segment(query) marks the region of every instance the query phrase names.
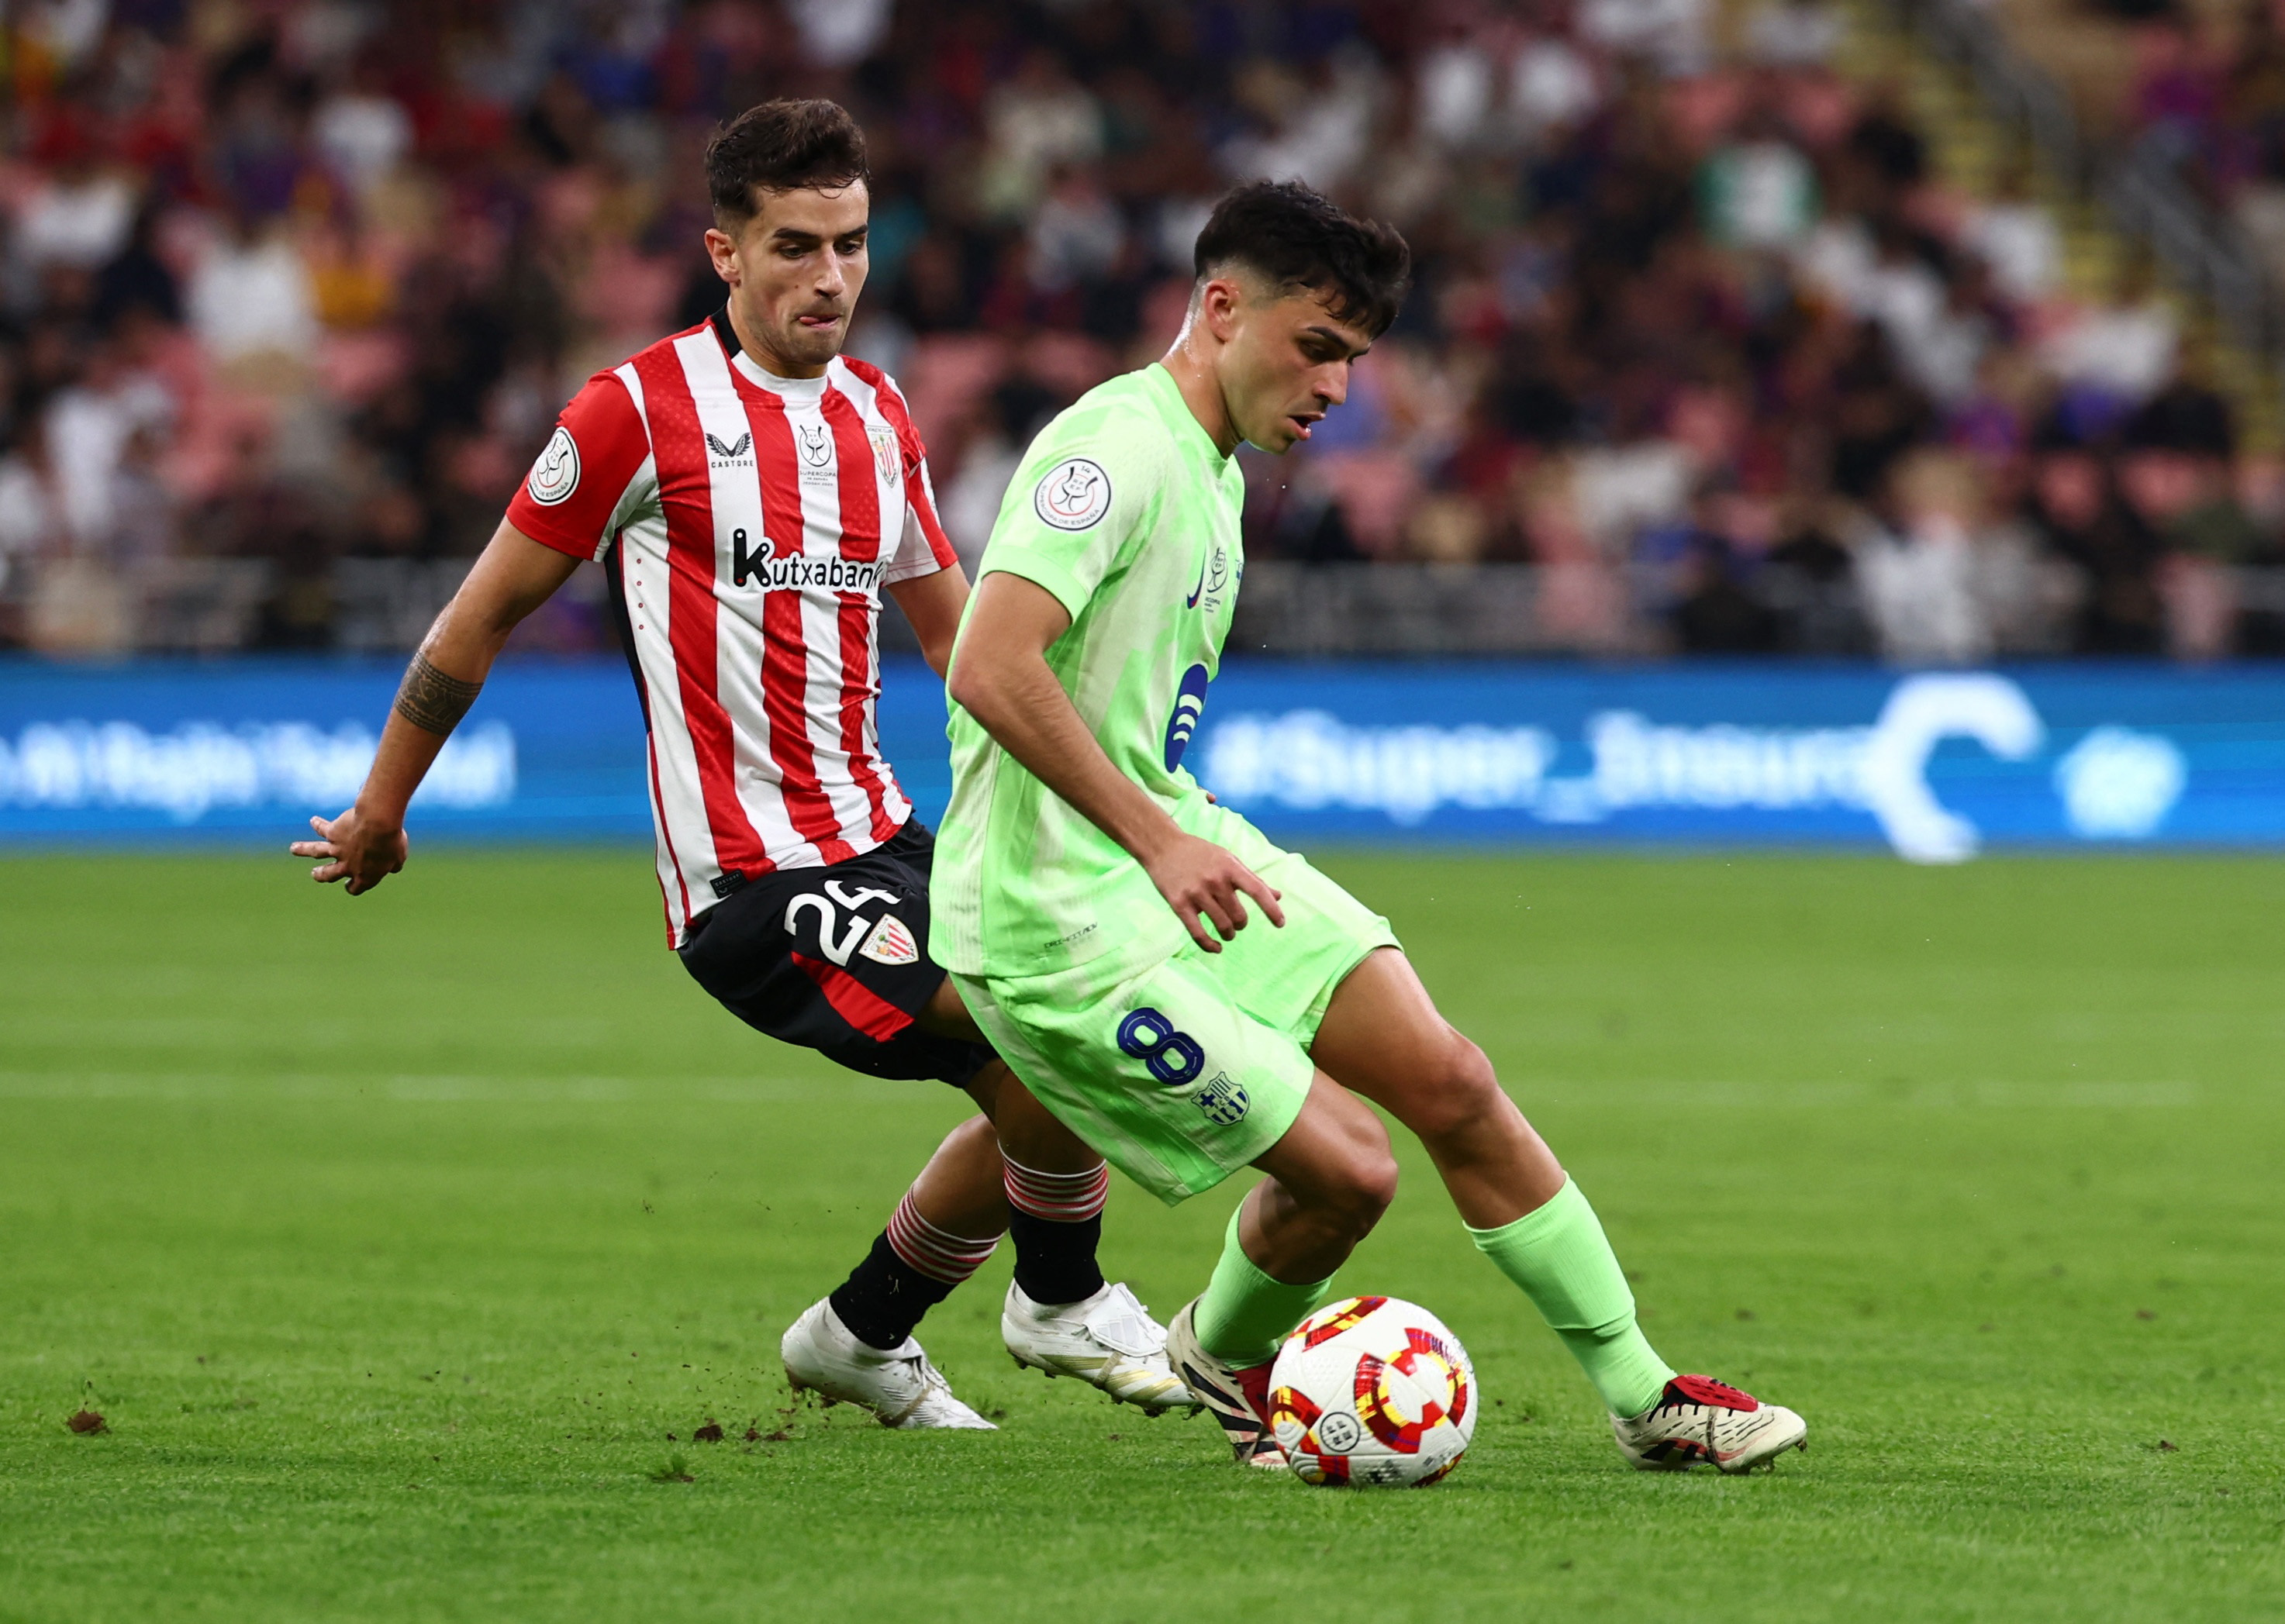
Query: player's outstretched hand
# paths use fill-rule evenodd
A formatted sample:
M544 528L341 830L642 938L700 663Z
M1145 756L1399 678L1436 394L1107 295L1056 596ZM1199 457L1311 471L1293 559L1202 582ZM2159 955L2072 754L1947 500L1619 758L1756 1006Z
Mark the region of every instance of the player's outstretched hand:
M1240 894L1253 897L1273 925L1282 927L1285 921L1278 902L1281 896L1225 848L1199 837L1179 833L1144 866L1158 890L1201 948L1216 953L1249 920ZM1211 922L1221 941L1201 925L1201 914Z
M312 815L310 825L319 838L293 843L289 849L295 856L328 859L311 871L311 878L322 884L345 881L348 893L356 896L378 885L387 876L401 870L407 858L408 842L403 828L381 828L365 824L354 806L333 820Z

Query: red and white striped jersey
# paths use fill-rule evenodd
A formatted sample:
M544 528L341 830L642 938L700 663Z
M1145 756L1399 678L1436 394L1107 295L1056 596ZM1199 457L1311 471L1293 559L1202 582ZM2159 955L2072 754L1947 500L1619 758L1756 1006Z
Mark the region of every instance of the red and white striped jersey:
M690 922L747 878L780 868L819 867L869 851L892 836L913 813L879 748L875 718L879 674L876 628L883 586L955 566L955 555L937 518L922 444L899 391L879 368L843 357L813 381L768 375L742 352L722 314L594 376L570 403L506 515L518 531L563 552L604 563L628 638L648 729L650 787L670 940L679 946Z

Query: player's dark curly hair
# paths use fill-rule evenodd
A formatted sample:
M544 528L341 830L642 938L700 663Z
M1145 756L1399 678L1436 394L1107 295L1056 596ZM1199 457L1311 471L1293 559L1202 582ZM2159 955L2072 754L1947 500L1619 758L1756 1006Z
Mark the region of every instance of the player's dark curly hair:
M1284 287L1306 287L1324 295L1332 316L1378 337L1394 321L1409 284L1409 248L1400 233L1383 223L1351 216L1325 197L1298 181L1264 181L1242 184L1220 200L1196 243L1194 261L1197 276L1232 263L1245 266Z
M836 190L869 178L866 137L846 109L831 100L781 98L754 106L717 130L705 151L705 172L718 224L748 219L758 211L758 192L815 188Z

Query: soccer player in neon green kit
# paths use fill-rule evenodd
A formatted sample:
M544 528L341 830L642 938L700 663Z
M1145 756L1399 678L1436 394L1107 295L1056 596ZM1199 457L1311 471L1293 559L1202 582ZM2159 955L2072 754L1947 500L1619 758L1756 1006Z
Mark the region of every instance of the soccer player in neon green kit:
M1009 487L949 671L955 788L939 836L931 948L996 1050L1039 1097L1123 1172L1174 1204L1251 1165L1267 1173L1235 1212L1210 1283L1168 1330L1176 1372L1217 1416L1242 1463L1281 1464L1266 1416L1268 1368L1284 1335L1329 1297L1332 1275L1394 1197L1398 1170L1373 1101L1423 1140L1477 1246L1524 1291L1577 1359L1609 1410L1621 1451L1638 1468L1747 1471L1805 1440L1802 1417L1708 1377L1675 1374L1641 1335L1629 1289L1590 1205L1497 1082L1486 1055L1441 1016L1384 920L1207 796L1181 763L1221 651L1241 576L1239 443L1282 455L1347 396L1351 367L1395 317L1409 270L1403 239L1296 184L1260 182L1225 196L1197 241L1195 285L1183 330L1162 361L1095 388L1042 430Z

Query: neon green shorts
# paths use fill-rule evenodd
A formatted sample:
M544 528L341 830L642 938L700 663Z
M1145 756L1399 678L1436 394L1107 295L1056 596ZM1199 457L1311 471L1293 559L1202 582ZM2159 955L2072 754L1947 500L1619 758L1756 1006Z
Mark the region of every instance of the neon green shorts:
M1213 1187L1274 1145L1299 1116L1315 1071L1307 1052L1337 986L1371 951L1398 944L1388 924L1300 857L1263 843L1240 855L1278 892L1287 923L1276 929L1249 903L1249 924L1215 954L1189 942L1174 955L1106 982L1105 970L1089 963L1047 976L1014 978L953 975L954 984L988 1040L1035 1096L1117 1167L1170 1205Z

